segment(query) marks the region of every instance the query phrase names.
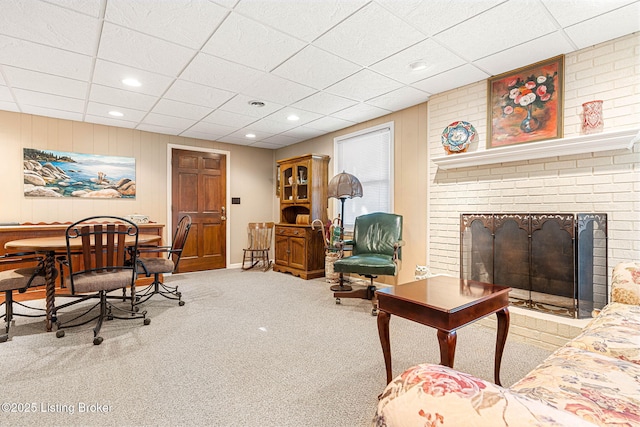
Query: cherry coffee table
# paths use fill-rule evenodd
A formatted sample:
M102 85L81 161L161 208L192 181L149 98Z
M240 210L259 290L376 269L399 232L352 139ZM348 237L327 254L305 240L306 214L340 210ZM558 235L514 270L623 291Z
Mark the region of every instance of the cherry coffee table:
M386 366L387 384L393 380L392 374L389 329L390 316L393 314L437 329L437 333L440 349L440 364L453 368L457 334L457 329L494 313L497 315L497 335L494 368L495 383L500 385L500 366L509 326L508 296L511 288L503 286L443 276L438 276L376 291L379 309L377 320L379 334Z

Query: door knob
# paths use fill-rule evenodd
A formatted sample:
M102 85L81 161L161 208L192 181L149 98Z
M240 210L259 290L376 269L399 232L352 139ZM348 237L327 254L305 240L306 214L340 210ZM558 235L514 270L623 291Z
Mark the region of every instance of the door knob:
M225 221L226 219L226 210L224 206L222 207L221 208L221 218L220 216L221 221Z

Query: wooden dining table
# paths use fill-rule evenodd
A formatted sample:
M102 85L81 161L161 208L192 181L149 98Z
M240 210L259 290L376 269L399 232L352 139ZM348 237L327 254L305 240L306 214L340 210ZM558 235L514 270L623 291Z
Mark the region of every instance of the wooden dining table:
M45 301L46 323L46 332L52 331L53 325L52 317L55 309L55 283L56 273L55 260L56 254L66 253L67 247L67 238L63 235L60 236L20 239L6 242L4 246L7 250L23 252L33 252L44 254L46 299ZM147 244L153 244L161 240L161 236L152 234L138 234L138 245ZM79 249L82 247L81 239L71 239L69 245L72 250ZM135 244L135 236L126 236L125 241L125 246L131 246Z

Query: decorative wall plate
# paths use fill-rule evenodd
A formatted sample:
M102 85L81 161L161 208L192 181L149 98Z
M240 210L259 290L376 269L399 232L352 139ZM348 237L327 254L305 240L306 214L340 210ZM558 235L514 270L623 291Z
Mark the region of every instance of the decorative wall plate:
M441 136L442 143L445 150L448 154L465 152L469 146L475 139L477 133L473 125L465 121L456 121L447 126L444 130Z

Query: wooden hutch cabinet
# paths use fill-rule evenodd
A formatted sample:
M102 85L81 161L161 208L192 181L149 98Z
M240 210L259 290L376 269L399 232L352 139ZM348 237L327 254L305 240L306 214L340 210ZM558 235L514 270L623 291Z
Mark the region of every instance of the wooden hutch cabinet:
M327 210L328 204L327 195L329 155L308 154L302 156L279 160L280 202L280 221L275 228L275 258L274 271L287 272L304 279L310 279L324 276L324 261L325 255L323 234L317 229L313 230L310 224L315 219L321 219L324 224L327 220Z

